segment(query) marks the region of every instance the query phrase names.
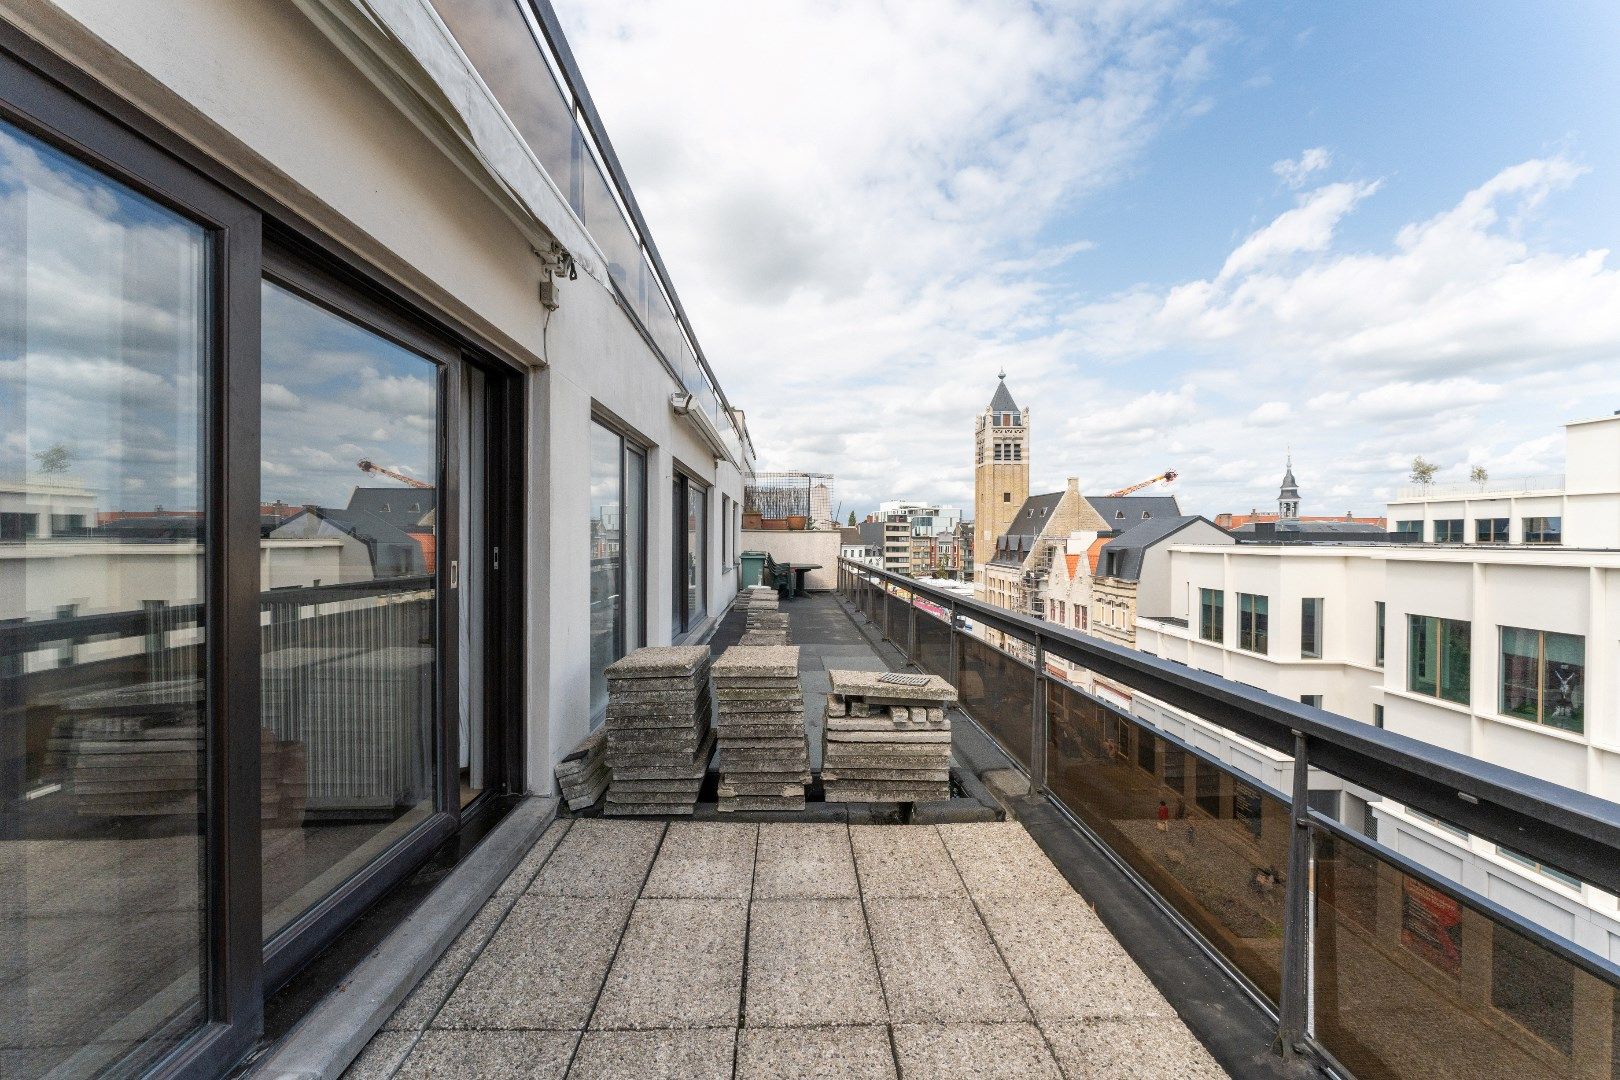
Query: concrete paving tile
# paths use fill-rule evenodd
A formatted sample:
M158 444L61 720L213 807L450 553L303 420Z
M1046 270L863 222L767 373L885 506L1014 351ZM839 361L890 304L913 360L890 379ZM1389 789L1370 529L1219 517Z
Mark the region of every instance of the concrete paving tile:
M695 1030L610 1031L588 1031L582 1037L573 1065L568 1074L569 1080L709 1080L725 1080L732 1075L736 1030L716 1028Z
M385 1080L393 1075L417 1039L417 1033L413 1031L392 1031L384 1030L375 1034L362 1051L342 1074L341 1080ZM0 1075L27 1075L19 1071L12 1071L8 1069ZM0 1057L0 1064L6 1060Z
M838 823L784 823L761 825L755 874L754 899L857 898L859 893L846 825Z
M820 1080L893 1080L896 1074L888 1030L882 1026L836 1026L815 1028L744 1028L738 1033L736 1080L800 1080L805 1077Z
M1174 1017L1173 1009L1077 894L1068 899L996 900L980 906L996 946L1040 1024L1103 1017Z
M1128 1020L1109 1019L1047 1025L1043 1028L1056 1058L1068 1075L1096 1080L1157 1080L1171 1076L1184 1080L1227 1080L1228 1075L1179 1019L1172 1017Z
M633 906L632 900L616 898L566 898L523 896L519 900L433 1020L434 1028L578 1029L585 1026Z
M475 1076L483 1080L563 1080L579 1034L572 1031L428 1031L423 1034L395 1075L396 1080L455 1080Z
M931 826L894 827L851 825L850 834L862 895L869 899L965 898L967 894L957 870L935 828Z
M869 900L866 904L869 926L892 1022L947 1023L1026 1021L1030 1017L1006 968L971 903L964 900Z
M669 826L642 894L646 898L689 898L748 899L752 886L757 828L755 824L706 822L673 822Z
M575 821L527 890L530 894L566 897L620 897L632 899L638 895L655 854L664 829L662 821L611 821L586 819Z
M515 896L496 896L485 904L385 1023L384 1030L418 1031L428 1027L434 1015L485 946L492 933L516 900Z
M567 820L559 820L551 823L517 867L497 889L496 896L513 896L524 892L563 837L569 830L571 822Z
M995 1024L895 1025L894 1043L902 1074L936 1080L1020 1080L1031 1077L1046 1077L1060 1080L1062 1076L1039 1030L1030 1023Z
M757 900L750 910L746 994L746 1023L751 1027L884 1023L887 1013L860 900Z
M592 1029L688 1028L737 1026L739 1013L748 904L742 901L653 899L638 901L590 1022Z
M1040 896L1060 897L1074 895L1074 890L1021 825L1015 822L939 824L939 833L973 898L980 902L1001 898L1025 899Z

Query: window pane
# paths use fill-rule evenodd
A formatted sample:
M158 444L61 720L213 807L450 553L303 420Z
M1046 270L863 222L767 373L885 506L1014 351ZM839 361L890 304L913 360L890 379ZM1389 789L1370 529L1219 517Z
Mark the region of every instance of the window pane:
M1375 601L1375 665L1382 668L1385 663L1386 617L1386 604L1382 601Z
M262 416L263 577L269 588L262 600L262 784L264 933L273 935L373 861L433 812L435 791L437 491L439 421L436 364L268 280L263 286Z
M705 577L707 564L706 531L706 492L695 485L688 484L687 530L687 576L689 625L695 625L706 613Z
M1500 709L1503 714L1533 721L1538 718L1538 668L1539 636L1537 632L1513 627L1501 627Z
M1465 621L1449 620L1440 620L1442 670L1441 675L1440 697L1465 705L1470 703L1471 665L1471 624Z
M1319 658L1321 654L1322 598L1302 598L1301 656L1308 658Z
M626 489L624 502L622 575L625 600L625 649L630 650L646 645L646 621L644 612L646 564L645 542L646 528L647 469L646 456L641 450L626 444Z
M1433 695L1437 693L1438 685L1436 655L1436 620L1410 614L1408 630L1408 689L1413 692Z
M608 697L604 669L623 654L624 632L621 463L622 439L616 433L593 421L590 432L589 454L590 504L590 709L593 719L604 711Z
M1579 733L1584 729L1584 637L1546 632L1544 636L1545 664L1543 674L1543 723Z
M145 1059L192 1031L202 1018L206 895L203 821L207 738L205 561L213 545L205 527L204 397L209 380L209 240L204 231L4 124L0 124L0 529L0 737L5 768L0 774L0 1074L89 1076L131 1053ZM101 616L94 639L74 634L72 619Z

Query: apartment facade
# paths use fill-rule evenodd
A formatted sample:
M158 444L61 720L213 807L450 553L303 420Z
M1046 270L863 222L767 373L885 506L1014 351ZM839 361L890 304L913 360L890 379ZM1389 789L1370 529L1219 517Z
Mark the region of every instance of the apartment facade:
M0 1072L222 1075L261 1037L266 1000L441 844L502 814L515 794L554 792L552 768L602 714L604 665L639 644L702 640L736 591L737 508L754 458L745 427L713 377L547 3L101 3L0 4L0 275L5 281L0 337L18 376L0 387L0 511L0 720L4 723L0 903L5 916ZM261 508L279 502L305 516L297 528Z

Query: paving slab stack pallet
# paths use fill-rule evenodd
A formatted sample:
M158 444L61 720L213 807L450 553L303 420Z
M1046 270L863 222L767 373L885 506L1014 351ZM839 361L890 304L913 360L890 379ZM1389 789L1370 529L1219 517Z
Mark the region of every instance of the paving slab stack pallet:
M774 590L768 590L768 596L755 595L751 598L747 609L745 631L738 644L745 646L785 646L789 644L788 615L779 610L779 600Z
M726 649L713 665L712 676L717 706L720 780L718 809L723 812L742 810L804 810L804 786L810 779L802 690L798 678L799 648L792 646L752 646L740 644Z
M608 702L605 724L606 762L610 773L604 810L607 815L692 815L715 743L709 688L710 654L707 646L644 647L607 666Z
M832 670L823 743L822 779L826 802L915 802L948 798L951 733L948 709L958 699L955 689L939 676Z
M568 809L574 811L594 805L606 791L609 779L606 757L607 742L604 729L599 728L588 736L558 763L555 771L562 797Z

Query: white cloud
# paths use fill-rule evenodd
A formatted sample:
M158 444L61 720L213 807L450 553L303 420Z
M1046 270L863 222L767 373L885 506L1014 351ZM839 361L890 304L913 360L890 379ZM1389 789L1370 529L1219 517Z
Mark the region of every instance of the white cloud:
M1313 174L1326 169L1331 163L1333 157L1327 147L1313 147L1305 150L1297 160L1279 160L1272 165L1272 171L1290 188L1300 188Z
M1537 216L1583 169L1561 156L1514 164L1444 205L1411 210L1381 238L1352 229L1359 209L1406 198L1397 161L1381 163L1389 177L1329 182L1334 156L1322 145L1271 166L1290 202L1194 276L1081 295L1067 281L1112 257L1086 235L1085 211L1144 167L1143 150L1170 124L1200 124L1229 27L1208 16L1201 0L1119 0L1099 6L1014 0L898 0L893 4L789 3L760 8L726 0L605 0L561 10L567 31L697 331L732 401L747 409L763 467L834 471L844 512L896 497L971 498L972 416L985 406L1003 363L1016 398L1034 408L1033 487L1049 491L1075 473L1094 491L1178 468L1184 506L1209 513L1271 502L1290 442L1309 512L1374 511L1417 452L1453 466L1543 461L1514 447L1557 435L1556 424L1620 390L1620 277L1605 250L1559 250L1534 241Z

